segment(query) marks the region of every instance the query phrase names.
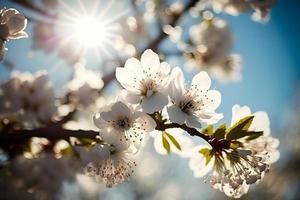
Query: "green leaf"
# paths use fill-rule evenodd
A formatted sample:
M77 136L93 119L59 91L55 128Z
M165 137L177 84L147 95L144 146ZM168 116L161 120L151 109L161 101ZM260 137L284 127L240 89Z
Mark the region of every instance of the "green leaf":
M232 141L230 145L230 148L235 149L240 148L238 147L243 147L243 144L241 142L237 141Z
M221 124L217 130L215 131L213 136L218 139L224 139L225 138L226 130L226 124L224 123L225 124Z
M92 147L97 143L96 140L95 140L88 138L81 138L80 141L81 141L81 145L87 148L91 148Z
M231 140L238 139L242 137L245 137L244 132L247 131L251 124L253 120L254 116L248 116L240 120L227 130L226 137L226 139Z
M245 139L249 141L255 139L263 135L263 131L249 131L247 136L250 136Z
M61 149L60 153L64 155L72 155L73 153L73 148L70 146L67 147L63 149Z
M213 126L212 125L208 125L206 128L202 129L202 133L206 135L212 136L213 134Z
M202 148L204 149L200 149L199 152L200 153L205 157L206 161L205 165L206 164L207 165L210 161L212 157L211 150L207 148Z
M164 131L162 134L162 138L163 146L167 152L169 155L170 153L170 145L167 139L166 138L165 133L164 135Z
M177 149L181 151L181 146L178 142L175 137L165 131L163 131L163 134L167 134L166 135L174 145Z

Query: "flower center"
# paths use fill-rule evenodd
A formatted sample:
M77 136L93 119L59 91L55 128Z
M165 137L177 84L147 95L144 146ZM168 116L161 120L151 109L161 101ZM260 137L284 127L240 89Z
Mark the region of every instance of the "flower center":
M147 97L149 97L153 95L156 91L155 92L156 85L154 81L152 80L148 80L143 82L142 83L142 94Z
M129 127L129 122L128 118L123 118L121 119L120 119L116 121L116 125L121 129L128 129Z
M191 100L187 101L183 101L179 103L181 104L179 106L182 111L187 114L190 114L194 107L194 102Z
M154 92L153 90L147 90L146 95L148 97L152 96Z

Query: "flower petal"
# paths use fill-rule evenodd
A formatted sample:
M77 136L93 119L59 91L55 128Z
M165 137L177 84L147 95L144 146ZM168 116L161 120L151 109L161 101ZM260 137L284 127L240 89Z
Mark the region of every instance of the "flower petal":
M199 120L196 116L192 115L188 115L186 122L186 124L187 126L192 127L201 128L201 124Z
M203 71L200 72L196 75L193 77L192 82L192 87L193 85L197 86L198 89L204 90L204 91L209 89L211 84L211 80L207 73Z
M254 114L254 118L250 127L249 126L249 130L256 131L262 131L264 132L263 135L266 136L270 135L270 121L267 113L262 111L260 111L255 113Z
M177 67L173 69L171 73L171 78L172 82L170 85L171 89L170 96L173 101L177 103L179 103L184 98L185 88L184 89L185 83L185 79L182 70L178 67Z
M208 146L201 145L196 147L195 146L193 153L191 154L191 158L189 162L189 166L194 173L194 176L198 178L200 178L204 176L212 170L214 165L214 158L213 156L207 165L206 162L206 158L198 151L204 148L212 149Z
M156 127L156 123L149 115L142 112L135 112L133 116L134 120L135 118L135 123L138 123L142 127L145 129L143 130L149 133L152 132L155 128Z
M170 121L176 123L180 124L184 124L188 116L183 112L181 111L179 107L175 105L172 105L167 107L167 111L169 116Z
M219 91L215 90L209 90L206 95L206 99L203 100L205 100L204 102L206 109L214 111L217 107L218 108L221 103L221 93Z
M141 57L141 63L143 68L146 69L150 68L150 70L155 70L159 69L160 65L160 63L159 56L150 49L146 49L148 50L145 50Z
M125 104L122 102L119 101L117 102L112 106L111 111L112 112L114 116L127 116L127 117L131 115L131 111L129 107Z
M119 99L120 100L126 102L128 102L132 104L136 104L140 102L141 100L141 96L139 95L134 94L127 91L128 90L123 89L118 97Z
M251 115L251 111L249 107L247 106L240 107L242 106L235 104L232 108L232 118L231 125L232 125L237 122L241 119L247 116L250 116Z
M157 111L162 110L164 106L168 104L168 96L165 94L159 93L161 92L157 92L152 95L153 96L143 98L142 101L141 105L144 112L145 111L147 113L153 113Z
M127 90L133 93L138 94L141 92L135 86L138 84L135 81L135 77L137 77L135 72L131 70L126 69L128 68L117 67L116 70L116 78L121 85Z
M9 29L9 33L12 34L18 33L19 32L25 29L27 24L27 20L23 15L18 13L19 14L16 14L9 18L8 22L7 20L7 25Z
M10 36L9 34L8 39L16 39L27 38L28 36L28 35L25 31L21 31L15 34L11 35Z

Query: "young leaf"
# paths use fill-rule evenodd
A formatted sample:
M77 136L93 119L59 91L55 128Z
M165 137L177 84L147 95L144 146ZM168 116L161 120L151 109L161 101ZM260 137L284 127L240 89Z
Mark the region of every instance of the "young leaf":
M241 142L237 141L232 141L230 145L230 148L235 149L240 148L238 147L243 147L243 144Z
M248 137L245 139L249 141L255 139L263 135L263 131L252 131L248 132L249 137Z
M226 139L231 140L238 139L242 137L245 137L242 132L245 131L247 131L251 124L253 120L254 116L248 116L240 120L228 129L227 128Z
M73 154L73 150L71 146L69 146L63 149L61 149L60 153L64 155L72 155Z
M170 145L167 139L166 138L164 131L162 134L162 138L163 146L167 152L169 155L170 153Z
M206 164L207 165L210 161L212 157L211 150L207 148L202 148L204 149L200 149L199 152L200 153L205 157L206 161L205 165Z
M175 137L174 137L170 134L165 131L164 132L166 135L174 145L177 149L181 151L181 146L178 142Z
M226 124L224 123L225 124L221 124L218 129L214 132L214 137L218 139L224 139L225 138L226 130Z
M208 125L206 128L202 129L202 133L206 135L212 136L213 134L213 126L212 125Z

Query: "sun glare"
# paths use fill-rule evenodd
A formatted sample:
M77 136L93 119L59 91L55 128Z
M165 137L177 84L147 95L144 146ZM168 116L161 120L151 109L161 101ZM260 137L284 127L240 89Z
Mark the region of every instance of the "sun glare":
M82 45L87 47L91 47L100 45L104 42L109 39L109 35L110 33L107 26L103 23L95 18L88 16L84 16L77 22L73 25L75 39Z
M103 57L110 58L117 51L115 43L121 36L121 32L119 20L128 14L129 9L125 9L116 7L115 1L93 0L89 3L83 0L71 1L72 3L68 4L65 0L59 0L62 10L60 17L59 24L61 25L59 30L63 39L61 43L61 47L67 46L68 44L82 55L87 55L94 52L96 56L101 59Z

